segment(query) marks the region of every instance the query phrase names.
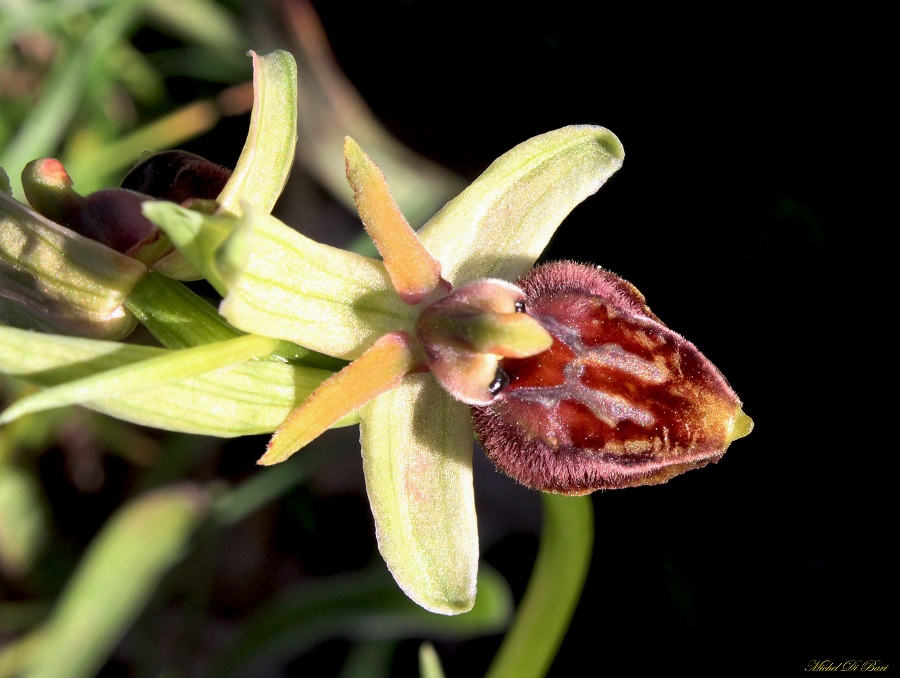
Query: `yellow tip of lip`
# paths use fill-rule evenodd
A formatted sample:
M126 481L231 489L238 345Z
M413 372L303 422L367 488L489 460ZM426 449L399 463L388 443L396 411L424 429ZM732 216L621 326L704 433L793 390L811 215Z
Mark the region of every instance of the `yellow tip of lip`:
M754 427L754 423L752 419L739 409L736 414L732 422L731 441L742 438L750 434Z

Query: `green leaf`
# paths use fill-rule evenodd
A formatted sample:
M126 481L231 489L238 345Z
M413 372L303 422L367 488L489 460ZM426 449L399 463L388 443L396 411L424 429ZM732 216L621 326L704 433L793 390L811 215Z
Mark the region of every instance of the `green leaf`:
M568 497L554 494L542 493L544 520L537 559L526 591L517 611L513 624L493 661L486 678L543 678L549 669L568 628L582 591L588 573L592 551L594 530L592 501L589 496Z
M93 401L102 398L120 398L167 385L173 382L182 381L224 368L231 367L249 360L266 356L278 347L279 340L255 335L244 335L233 339L165 353L145 360L100 372L46 389L18 401L7 409L0 417L0 426L21 416L53 408Z
M208 46L221 51L239 50L246 43L246 35L238 22L237 16L220 3L207 0L151 0L148 9L149 18L153 23L164 25L167 33L178 36L185 42Z
M443 276L455 286L480 278L491 277L514 281L532 267L561 222L575 206L597 191L622 164L624 151L617 137L604 128L589 126L570 126L535 137L520 144L499 158L472 184L448 204L420 229L419 235L428 250L441 262Z
M146 267L137 261L46 219L0 190L0 322L31 329L104 339L119 339L129 335L137 321L123 306L124 300L137 282L146 272Z
M234 326L245 331L285 339L322 353L344 359L357 358L379 337L396 329L413 333L415 310L401 301L393 289L383 264L376 260L316 242L291 229L273 217L251 208L246 211L220 253L219 264L229 292L220 307L220 313Z
M432 614L417 606L401 593L382 566L374 566L361 572L312 580L287 592L281 592L277 599L261 608L243 627L241 637L221 658L212 675L219 676L267 675L265 668L285 662L327 639L337 637L356 642L380 641L427 637L442 639L461 639L500 632L507 624L512 606L512 598L507 584L500 575L488 567L483 567L478 579L479 597L471 612L451 617Z
M128 421L166 430L229 437L271 432L332 373L328 371L269 360L257 360L118 397L106 396L80 403L86 407ZM16 376L39 386L52 386L171 353L159 348L47 335L0 326L0 373ZM343 426L357 422L356 415L349 415L335 425Z
M36 653L34 662L25 675L29 678L89 678L95 675L115 645L147 603L162 576L184 556L189 538L207 510L208 499L197 486L184 484L165 488L143 495L123 506L110 520L95 539L68 583L46 626L43 637L44 651Z
M217 201L225 212L238 216L243 212L243 203L250 204L266 213L271 212L286 183L294 157L297 132L297 68L293 57L286 51L278 50L262 56L250 51L254 65L254 102L248 136L232 176L219 196Z
M409 375L397 388L378 397L360 410L363 463L367 491L374 519L379 550L398 584L411 599L428 610L442 614L458 614L471 608L475 600L479 548L472 482L473 431L468 407L454 400L441 388L430 374Z

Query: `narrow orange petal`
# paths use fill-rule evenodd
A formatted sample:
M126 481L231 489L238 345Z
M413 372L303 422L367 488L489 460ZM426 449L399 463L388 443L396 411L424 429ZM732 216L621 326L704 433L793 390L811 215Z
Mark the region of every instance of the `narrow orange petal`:
M317 437L344 416L354 411L378 395L397 386L405 374L417 368L417 361L412 350L412 342L404 332L394 332L381 337L360 357L325 381L296 409L285 420L273 435L266 452L257 462L262 465L271 465L283 461Z
M384 262L394 287L403 300L411 304L418 303L427 297L441 282L441 265L426 249L399 209L391 193L385 177L380 169L352 138L346 136L344 148L347 178L352 189L359 214L367 232L374 242Z

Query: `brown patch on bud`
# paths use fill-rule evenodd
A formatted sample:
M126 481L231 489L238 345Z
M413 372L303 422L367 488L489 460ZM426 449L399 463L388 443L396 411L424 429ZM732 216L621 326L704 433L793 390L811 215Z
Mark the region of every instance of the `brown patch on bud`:
M213 200L217 198L233 173L228 169L190 152L178 150L170 150L151 155L138 162L128 173L119 186L152 197L182 203L191 200Z
M597 490L661 483L681 473L719 460L732 440L747 434L752 423L740 409L741 403L723 376L690 342L668 328L647 307L643 297L632 285L606 270L570 262L556 262L536 268L517 283L526 292L525 308L554 336L553 346L538 355L520 359L506 358L499 364L510 380L487 407L474 408L476 430L490 459L501 470L528 487L563 494L584 494Z
M142 205L149 197L125 189L113 188L100 190L85 197L80 203L77 210L70 214L66 225L73 230L124 254L134 257L144 248L158 241L160 237L159 228L142 215Z

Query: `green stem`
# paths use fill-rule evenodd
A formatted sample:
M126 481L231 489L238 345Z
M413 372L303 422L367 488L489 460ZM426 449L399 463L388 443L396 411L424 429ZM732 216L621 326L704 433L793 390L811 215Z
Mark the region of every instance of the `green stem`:
M580 596L589 567L593 542L593 511L589 496L575 497L543 494L544 522L540 546L532 575L514 621L489 669L486 678L540 678L546 675L566 632Z

